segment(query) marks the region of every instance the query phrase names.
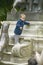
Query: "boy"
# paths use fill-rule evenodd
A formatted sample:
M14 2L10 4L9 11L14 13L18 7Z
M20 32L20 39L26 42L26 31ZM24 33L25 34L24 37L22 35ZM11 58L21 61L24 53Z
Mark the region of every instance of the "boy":
M21 14L20 17L20 18L17 23L16 26L16 27L14 31L15 35L15 43L19 42L19 37L22 33L23 27L25 25L30 25L30 23L26 22L25 21L26 15L25 14Z

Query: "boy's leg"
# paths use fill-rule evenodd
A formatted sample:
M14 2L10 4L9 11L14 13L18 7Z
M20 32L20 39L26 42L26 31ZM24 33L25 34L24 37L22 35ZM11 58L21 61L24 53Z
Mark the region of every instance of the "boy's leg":
M18 43L19 41L19 39L20 35L16 35L16 33L14 37L15 39L15 43Z

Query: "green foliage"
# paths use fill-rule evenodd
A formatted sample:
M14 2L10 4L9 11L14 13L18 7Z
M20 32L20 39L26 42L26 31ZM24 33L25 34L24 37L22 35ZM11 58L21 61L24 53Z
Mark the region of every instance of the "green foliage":
M0 20L0 27L1 29L1 25L2 25Z
M4 8L0 8L0 21L6 20L6 16L5 9Z
M3 7L9 9L7 10L11 10L11 9L13 5L14 0L0 0L0 7L3 8Z
M6 20L7 12L11 10L12 9L14 0L0 0L0 20Z

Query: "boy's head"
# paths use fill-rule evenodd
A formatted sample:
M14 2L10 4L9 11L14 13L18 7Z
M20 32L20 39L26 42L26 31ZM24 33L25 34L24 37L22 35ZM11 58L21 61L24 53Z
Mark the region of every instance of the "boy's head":
M20 14L20 19L24 21L26 19L26 15L24 14Z

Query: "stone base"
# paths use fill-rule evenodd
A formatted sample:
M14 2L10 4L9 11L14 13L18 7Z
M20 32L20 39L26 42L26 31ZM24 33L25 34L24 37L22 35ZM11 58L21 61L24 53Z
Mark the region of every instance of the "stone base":
M12 57L11 60L11 62L16 63L27 63L27 62L29 58L28 59L26 58L22 58L16 57Z

